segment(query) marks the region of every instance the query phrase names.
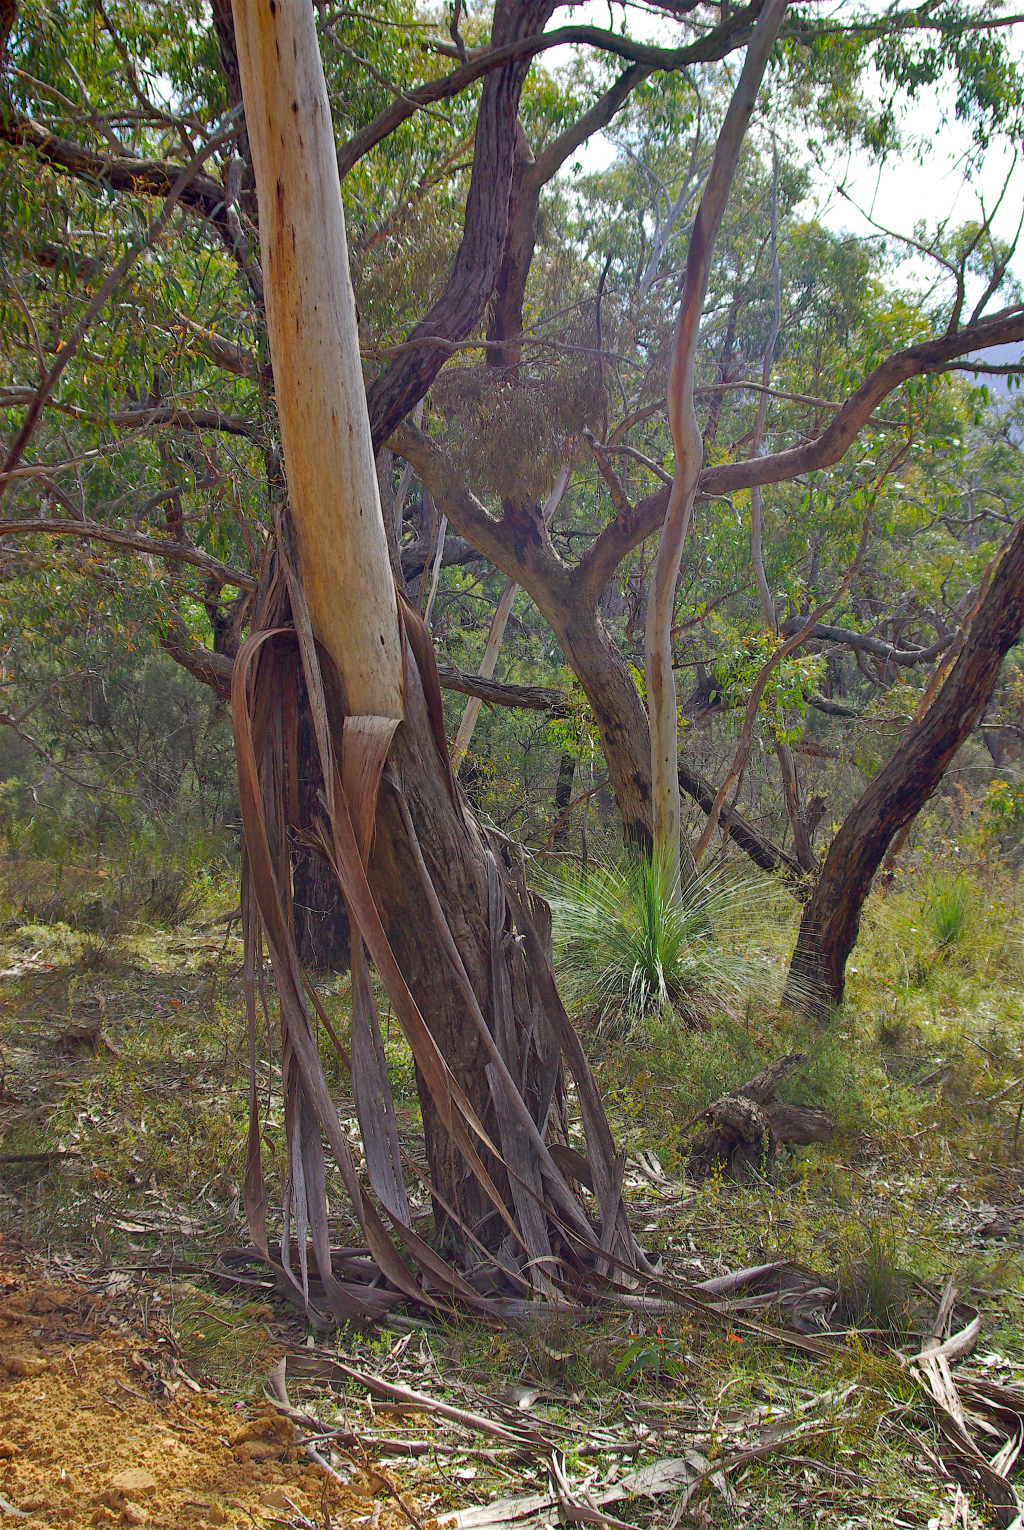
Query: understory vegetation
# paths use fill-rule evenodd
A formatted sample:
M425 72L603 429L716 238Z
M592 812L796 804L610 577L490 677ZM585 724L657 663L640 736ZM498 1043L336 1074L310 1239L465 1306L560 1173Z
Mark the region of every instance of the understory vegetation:
M955 1506L922 1452L935 1427L887 1346L906 1346L951 1275L960 1298L982 1315L981 1359L994 1380L1024 1375L1024 1089L1024 968L1019 881L988 839L939 833L869 899L844 1007L823 1029L778 1006L797 910L790 895L732 862L702 878L698 892L665 929L657 922L658 882L627 863L560 877L554 899L559 977L573 1004L626 1165L627 1200L644 1245L673 1276L695 1280L778 1259L818 1272L842 1293L834 1322L850 1332L828 1359L807 1357L741 1328L722 1329L695 1317L611 1317L571 1323L552 1312L503 1334L470 1319L414 1330L409 1364L391 1361L395 1332L362 1342L338 1335L349 1362L415 1387L432 1382L456 1402L518 1386L538 1427L570 1425L636 1443L635 1461L674 1454L673 1431L688 1417L715 1421L723 1447L769 1400L782 1418L795 1397L812 1422L792 1464L784 1453L750 1465L743 1481L702 1501L706 1523L796 1527L824 1512L845 1524L923 1524ZM153 914L143 894L100 931L63 903L50 918L25 910L25 889L50 862L10 853L5 859L0 957L0 1097L4 1099L0 1215L7 1235L85 1268L172 1268L178 1352L190 1372L234 1404L258 1396L274 1344L297 1329L269 1290L237 1295L210 1270L213 1254L245 1243L240 1202L246 1135L246 1033L232 876L206 880L188 917ZM836 1126L833 1143L780 1152L767 1177L689 1179L685 1163L695 1120L712 1101L785 1052L807 1055L785 1098L826 1110ZM475 1457L439 1485L423 1465L402 1467L400 1481L435 1513L536 1485L535 1474ZM276 1202L287 1162L273 1025L257 1038L261 1120ZM397 1028L384 1019L385 1047L402 1131L422 1172L419 1107L411 1058ZM110 898L111 868L81 859L62 873L78 888L78 910ZM350 980L341 974L319 980L320 1003L344 1044L350 1023ZM328 1182L332 1239L346 1245L358 1234L336 1172ZM330 1076L343 1118L354 1128L349 1079L335 1057ZM427 1232L429 1200L411 1177L410 1205Z

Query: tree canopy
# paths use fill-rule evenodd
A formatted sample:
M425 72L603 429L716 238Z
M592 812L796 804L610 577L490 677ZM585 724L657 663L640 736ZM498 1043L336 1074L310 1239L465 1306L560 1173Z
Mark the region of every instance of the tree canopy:
M620 28L593 27L540 3L485 11L319 7L316 20L336 130L367 394L397 578L423 606L432 583L434 643L450 683L470 688L506 578L519 586L497 672L517 710L485 708L462 777L499 824L543 845L562 811L610 830L607 776L629 839L651 833L643 696L643 632L653 561L675 463L664 400L683 266L718 136L758 10L664 5L656 31L626 9ZM849 6L827 18L791 7L781 25L710 262L694 377L704 465L670 620L690 837L700 843L708 808L734 838L751 821L768 862L812 876L831 833L918 707L932 667L955 643L1016 512L1017 374L1001 348L1024 337L1024 315L998 186L984 188L984 211L971 219L939 205L929 226L857 235L814 211L824 160L847 152L880 162L909 148L907 111L937 89L970 140L962 176L978 181L987 152L1020 142L1021 89L1010 18L993 5L904 9ZM22 719L8 747L106 791L107 776L80 756L84 692L103 668L145 663L157 644L221 695L246 630L275 508L287 495L264 318L256 204L229 8L131 4L19 5L4 48L0 173L6 445L1 477L6 715ZM548 530L540 512L562 468L570 477ZM603 132L612 159L599 169L585 147ZM765 665L760 700L743 741L742 717ZM447 690L450 737L464 702ZM792 652L778 654L821 611ZM556 811L556 786L576 779Z

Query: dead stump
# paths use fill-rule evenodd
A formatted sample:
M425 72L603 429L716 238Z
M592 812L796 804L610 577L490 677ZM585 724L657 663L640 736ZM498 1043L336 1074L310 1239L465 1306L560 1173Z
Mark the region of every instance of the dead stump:
M691 1145L688 1157L688 1172L695 1177L705 1177L719 1171L739 1180L766 1174L772 1165L779 1144L799 1145L830 1142L835 1127L829 1117L817 1109L786 1104L776 1094L777 1086L807 1061L806 1054L794 1053L777 1060L740 1087L719 1098L698 1118L702 1126Z

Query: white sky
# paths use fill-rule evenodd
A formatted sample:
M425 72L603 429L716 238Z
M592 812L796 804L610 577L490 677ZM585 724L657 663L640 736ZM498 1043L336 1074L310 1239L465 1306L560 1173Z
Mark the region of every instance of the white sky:
M816 190L804 206L805 216L816 216L828 227L864 236L873 233L871 218L893 233L913 236L916 225L923 221L933 228L937 219L950 217L952 225L981 217L995 206L1010 175L1009 185L992 225L997 236L1014 239L1024 206L1024 166L1015 166L1004 146L992 146L971 183L965 182L961 167L972 140L968 128L953 120L952 102L930 91L915 101L903 124L908 152L879 166L865 154L836 156L830 163L810 165ZM660 19L630 8L629 23L632 34L672 46L676 29ZM588 0L568 14L558 13L553 26L576 22L608 26L610 9L607 0ZM603 134L594 136L575 158L588 170L601 169L615 159L616 149ZM909 251L900 274L903 279L924 288L934 280L935 264ZM545 56L550 68L568 60L570 49L557 49ZM1011 270L1024 282L1024 249L1011 265ZM1024 26L1007 33L1024 49ZM890 241L894 253L899 244Z

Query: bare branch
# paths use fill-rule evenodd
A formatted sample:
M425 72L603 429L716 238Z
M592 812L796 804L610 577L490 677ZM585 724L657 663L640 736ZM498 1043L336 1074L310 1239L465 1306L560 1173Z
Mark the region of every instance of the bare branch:
M840 643L858 652L867 653L884 661L903 667L911 667L925 663L929 663L948 649L954 641L954 635L943 636L935 644L919 649L900 649L878 638L851 630L818 622L807 636L808 640L818 639L833 643ZM799 618L787 620L783 625L783 632L792 633L801 623Z
M141 429L151 426L175 427L185 430L211 430L242 437L252 437L256 432L255 424L239 417L224 414L217 410L187 410L164 404L100 414L48 397L43 407L58 411L78 421L94 424ZM36 390L19 388L0 388L0 409L12 408L31 404L36 396Z
M37 740L22 729L15 717L6 713L0 713L0 726L5 726L9 728L36 753L43 758L50 767L63 778L88 791L97 791L96 785L72 774L56 762L48 751Z
M728 21L697 41L675 49L658 48L593 26L570 26L518 38L482 52L447 75L400 95L340 148L338 154L339 173L344 176L358 160L422 108L461 93L485 76L511 63L527 61L549 48L574 44L589 45L654 70L675 71L694 63L720 59L745 42L757 12L752 4L730 15Z
M168 196L181 172L183 166L172 161L100 154L72 141L60 139L32 118L15 118L0 116L0 140L16 146L31 148L43 162L68 174L101 182L120 192L153 196ZM211 177L196 174L180 196L181 204L217 226L223 237L231 240L224 216L225 191L223 187Z
M1016 305L977 323L893 354L872 371L862 384L838 409L835 417L819 436L781 452L703 469L697 491L700 496L724 495L754 486L787 481L832 466L843 458L880 403L899 386L912 377L949 370L963 355L1024 339L1024 305ZM607 525L578 566L589 590L602 591L620 561L630 550L658 530L664 521L669 492L660 490L636 504L632 532L626 537L615 520ZM985 364L964 361L958 365L972 370ZM1024 368L1024 363L1015 363L1008 370L1016 372Z
M446 665L438 665L441 687L493 705L542 711L554 716L568 716L569 706L566 698L560 691L543 687L522 686L498 682L486 676L466 674Z
M193 566L219 583L255 593L258 581L250 574L237 570L208 554L186 539L155 538L88 521L68 521L50 518L20 518L0 520L0 537L11 534L67 535L102 542L139 555L156 557Z
M176 316L176 324L192 337L204 354L219 367L233 374L261 382L263 377L257 358L216 332L200 325L179 312Z

